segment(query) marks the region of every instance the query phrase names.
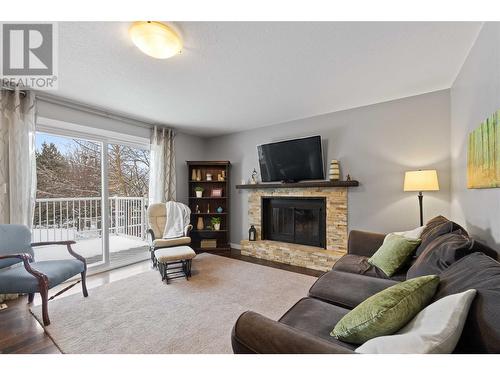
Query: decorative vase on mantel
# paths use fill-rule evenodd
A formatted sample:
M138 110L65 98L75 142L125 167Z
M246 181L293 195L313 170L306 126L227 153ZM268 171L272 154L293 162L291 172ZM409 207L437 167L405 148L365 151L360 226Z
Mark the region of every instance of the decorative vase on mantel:
M332 181L338 181L340 178L340 171L339 164L338 160L331 160L329 172L329 180Z

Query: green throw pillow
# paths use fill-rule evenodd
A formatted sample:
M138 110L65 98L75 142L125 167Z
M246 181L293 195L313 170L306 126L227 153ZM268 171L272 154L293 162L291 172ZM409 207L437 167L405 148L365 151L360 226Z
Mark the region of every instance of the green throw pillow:
M392 276L401 266L405 264L420 243L421 239L411 239L395 234L389 234L382 245L368 261L372 265L377 267L383 271L388 277Z
M330 335L342 341L355 344L361 344L373 338L392 334L400 329L404 326L429 303L434 295L439 284L439 277L435 275L429 275L408 280L390 287L368 298L343 317L335 326Z

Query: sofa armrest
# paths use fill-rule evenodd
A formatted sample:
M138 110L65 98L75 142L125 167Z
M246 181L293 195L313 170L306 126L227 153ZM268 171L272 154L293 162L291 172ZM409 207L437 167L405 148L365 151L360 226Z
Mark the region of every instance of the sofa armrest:
M279 322L272 320L252 311L247 311L239 317L233 328L231 337L233 350L235 354L248 354L252 353L265 354L354 354L354 351L337 344L323 339Z
M326 273L319 278L313 285L309 291L309 296L330 303L343 307L352 309L371 296L385 289L398 283L397 281L355 274L333 270Z
M348 254L358 255L362 256L371 257L378 249L382 244L385 238L386 234L363 231L355 230L351 230L349 234L348 241Z

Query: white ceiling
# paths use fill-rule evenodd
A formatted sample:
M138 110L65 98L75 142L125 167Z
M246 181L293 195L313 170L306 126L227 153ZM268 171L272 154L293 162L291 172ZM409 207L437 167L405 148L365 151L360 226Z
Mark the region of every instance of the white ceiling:
M425 22L421 23L313 22L184 22L174 24L184 39L183 54L166 60L157 60L144 55L131 43L127 33L129 23L101 22L59 23L59 90L53 94L171 126L178 129L202 135L213 135L238 131L449 88L457 74L481 27L481 23Z

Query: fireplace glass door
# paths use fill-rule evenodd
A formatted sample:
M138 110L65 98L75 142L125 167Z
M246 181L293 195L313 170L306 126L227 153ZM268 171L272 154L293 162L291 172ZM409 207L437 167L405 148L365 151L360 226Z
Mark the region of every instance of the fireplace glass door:
M307 245L325 248L326 239L325 234L326 211L324 198L282 197L262 197L262 217L263 239Z

